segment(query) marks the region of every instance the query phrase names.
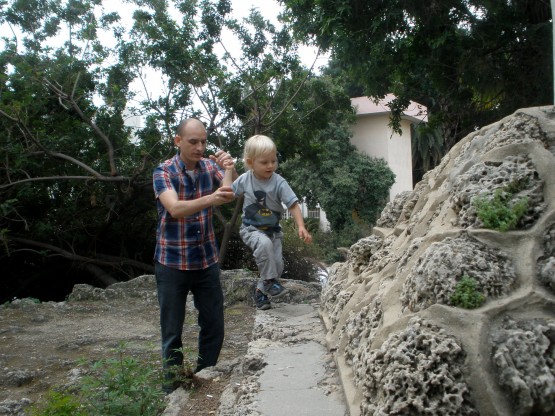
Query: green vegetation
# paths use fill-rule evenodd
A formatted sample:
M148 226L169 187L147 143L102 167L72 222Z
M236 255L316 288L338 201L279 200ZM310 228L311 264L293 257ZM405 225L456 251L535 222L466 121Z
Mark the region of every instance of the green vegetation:
M87 412L83 410L78 397L70 394L57 391L50 391L46 393L45 398L44 397L45 402L37 406L32 407L30 411L30 416L88 416Z
M433 6L425 2L405 1L298 0L283 0L296 37L300 39L310 39L333 57L332 68L336 78L343 77L351 94L380 97L393 92L397 98L388 105L393 112L392 127L398 127L403 110L410 106L410 99L427 106L430 126L439 129L446 150L478 126L484 126L521 108L553 103L552 89L553 71L551 8L548 0L512 1L477 1L457 0L433 2Z
M483 196L476 197L472 200L472 204L476 207L478 217L483 223L485 228L493 229L498 231L505 232L516 228L520 220L526 212L528 208L528 198L524 197L514 201L514 195L516 192L511 192L511 186L495 190L493 197Z
M158 360L141 361L131 357L126 353L124 344L120 344L116 351L116 357L104 359L93 363L86 362L82 363L87 375L82 378L79 386L75 390L67 391L52 390L45 397L45 401L32 407L30 415L35 416L94 416L98 415L109 416L153 416L161 414L165 406L164 401L164 395L161 389L162 378Z
M255 8L243 22L234 20L228 1L183 2L175 0L129 1L133 22L124 22L118 12L106 12L101 1L70 2L59 0L44 2L7 0L0 10L0 24L7 29L0 57L1 79L0 127L7 133L0 136L0 149L3 173L0 182L0 235L3 257L1 302L15 297L20 287L50 283L49 276L73 273L70 265L79 268L81 278L105 284L151 272L157 213L152 191L152 170L157 164L175 154L172 139L179 119L196 116L206 123L209 136L208 155L218 146L240 158L244 140L252 134L266 134L273 137L284 161L298 158L314 161L327 159L322 142L343 141L354 117L348 96L332 77L318 75L304 65L298 53L298 45L288 29L269 22ZM345 200L349 195L374 194L363 166L351 165L337 172L321 172L327 182L333 174L344 175L344 183L334 182L343 195L335 200L332 192L311 191L311 196L333 215L347 205L363 213L360 202ZM228 231L233 203L219 208L217 222L222 247L228 240L222 229ZM233 37L241 43L235 56L217 54ZM141 127L127 127L124 122L133 115L141 116ZM302 173L291 169L281 172L289 181ZM156 70L156 83L143 76ZM351 151L330 156L350 158ZM328 169L315 162L310 169ZM225 29L234 35L220 36ZM110 33L115 43L105 40ZM296 189L298 197L306 196Z
M456 284L455 290L450 299L453 306L460 307L467 309L473 309L477 308L483 304L486 298L483 294L478 291L477 287L477 283L475 279L470 277L467 275L463 275L462 279Z

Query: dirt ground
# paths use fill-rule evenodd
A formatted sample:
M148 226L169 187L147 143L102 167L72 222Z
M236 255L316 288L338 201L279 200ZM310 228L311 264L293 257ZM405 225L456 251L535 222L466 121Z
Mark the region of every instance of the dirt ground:
M113 356L123 341L125 352L139 360L160 360L159 317L156 297L150 283L131 296L123 289L124 296L106 296L107 292L102 292L98 299L86 299L64 302L35 303L30 300L24 300L0 306L0 415L22 415L21 403L34 403L40 400L49 389L70 385L79 374L79 360L95 361ZM232 360L245 354L248 343L251 339L255 309L245 302L233 301L225 309L225 326L226 334L220 360ZM187 406L183 414L190 416L217 414L220 393L227 385L227 375L215 380L202 382L198 380L192 388ZM196 351L198 329L194 312L188 308L184 336L184 351Z

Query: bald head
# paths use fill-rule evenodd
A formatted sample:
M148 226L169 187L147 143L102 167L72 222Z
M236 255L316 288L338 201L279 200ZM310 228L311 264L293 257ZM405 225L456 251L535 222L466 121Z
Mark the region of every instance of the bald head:
M185 135L187 127L188 128L192 128L205 130L205 127L203 123L199 120L195 118L189 118L181 121L177 129L177 134L181 136Z

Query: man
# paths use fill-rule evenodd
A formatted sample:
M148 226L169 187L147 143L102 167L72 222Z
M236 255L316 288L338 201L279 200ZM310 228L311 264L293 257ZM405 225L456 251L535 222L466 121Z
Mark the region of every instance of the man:
M195 372L216 364L223 343L224 333L223 300L218 262L218 254L212 220L214 207L230 202L234 197L231 187L220 187L224 173L222 169L233 160L229 154L221 150L209 159L204 158L207 136L205 126L198 119L186 119L178 126L174 142L178 149L178 154L156 167L153 174L154 193L157 199L158 219L155 254L155 271L160 312L162 351L166 380L164 391L171 392L175 387L174 378L183 364L182 329L185 317L185 306L188 293L192 291L195 306L198 311L198 323L200 327L197 366Z

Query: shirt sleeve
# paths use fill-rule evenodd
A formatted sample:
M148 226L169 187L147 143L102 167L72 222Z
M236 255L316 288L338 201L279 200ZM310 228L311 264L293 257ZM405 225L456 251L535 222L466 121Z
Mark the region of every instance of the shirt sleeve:
M290 186L284 179L279 185L278 190L278 194L280 199L285 206L289 209L296 202L298 202L298 198Z
M175 190L167 172L162 166L159 166L154 169L153 174L153 186L156 199L157 197L158 199L160 195L167 190Z
M242 174L232 183L232 189L233 191L235 196L240 196L244 194L244 180L245 176L246 175Z

